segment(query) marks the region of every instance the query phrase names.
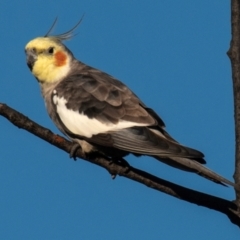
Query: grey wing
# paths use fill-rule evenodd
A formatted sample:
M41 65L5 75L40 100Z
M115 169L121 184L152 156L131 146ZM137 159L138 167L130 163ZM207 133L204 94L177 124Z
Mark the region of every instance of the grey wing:
M102 72L91 68L87 71L75 74L69 77L58 85L57 91L60 98L64 93L64 97L67 101L67 107L75 111L77 111L106 124L116 124L121 121L128 121L133 123L133 127L123 129L116 131L103 132L93 136L88 141L99 145L117 148L130 153L145 155L149 155L166 157L177 156L196 158L199 162L204 163L203 154L198 151L182 146L169 136L164 129L164 124L160 117L151 109L146 107L135 94L128 89L123 83ZM137 127L138 123L146 125L144 127ZM71 133L72 137L75 134Z
M181 157L191 158L202 163L205 163L205 160L201 159L205 156L201 152L181 145L175 141L170 140L161 133L154 129L147 127L132 127L116 131L112 131L104 134L100 134L93 136L91 140L100 145L104 141L106 146L110 142L111 146L134 154L146 155L162 157L162 158Z
M63 97L67 100L66 106L67 108L84 114L91 119L96 119L105 124L116 124L120 121L125 121L147 125L159 125L164 126L163 121L156 114L157 120L150 112L154 113L154 111L145 107L135 94L132 93L124 84L108 75L101 72L98 74L86 72L85 74L76 74L69 77L60 83L56 88L57 93L59 98Z

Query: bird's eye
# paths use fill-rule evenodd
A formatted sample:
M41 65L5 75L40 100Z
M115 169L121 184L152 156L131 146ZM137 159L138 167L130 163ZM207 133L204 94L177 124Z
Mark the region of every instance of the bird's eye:
M49 54L53 54L54 52L54 47L51 47L47 50Z

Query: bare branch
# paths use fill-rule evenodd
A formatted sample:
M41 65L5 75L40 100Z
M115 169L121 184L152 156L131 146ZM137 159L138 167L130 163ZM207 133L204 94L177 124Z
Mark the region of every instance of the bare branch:
M231 61L232 71L233 86L234 98L234 107L235 127L235 142L236 146L235 159L235 170L234 177L236 186L240 186L240 0L231 0L231 19L232 37L230 45L230 48L227 53ZM235 187L236 196L236 200L235 202L238 207L240 216L240 190Z
M203 193L183 187L159 178L148 173L135 168L131 166L127 167L120 162L112 162L108 159L100 155L98 156L91 156L91 158L86 158L81 149L77 149L77 156L84 160L88 161L92 163L100 166L106 169L110 174L122 176L135 181L143 184L149 187L167 194L182 200L212 209L221 212L225 214L229 217L232 222L240 227L240 217L236 215L237 207L233 202L220 198ZM4 116L7 119L17 127L22 128L55 146L63 150L68 153L70 152L73 143L69 141L58 135L53 134L50 130L44 128L31 120L22 114L4 104L0 104L0 115Z

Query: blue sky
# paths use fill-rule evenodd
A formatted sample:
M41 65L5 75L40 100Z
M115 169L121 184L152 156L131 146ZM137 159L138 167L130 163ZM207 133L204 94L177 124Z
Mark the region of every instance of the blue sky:
M10 1L2 0L1 4L0 25L1 46L0 63L1 69L0 92L0 102L6 103L40 124L59 134L59 132L47 115L37 82L28 69L25 62L24 47L29 40L46 33L57 15L59 20L54 30L56 34L64 32L76 24L85 12L84 20L77 31L78 35L66 44L81 61L107 72L125 83L150 107L156 110L166 123L168 132L182 144L201 150L206 156L207 166L231 180L234 170L234 133L232 88L230 62L226 54L229 47L230 36L230 1L185 1L137 1L83 0L75 3L63 0L58 2L30 1ZM0 167L0 239L171 239L237 239L240 231L223 214L179 200L121 177L112 180L108 172L96 166L81 160L75 162L70 159L67 154L26 132L15 127L0 116L0 144L1 148ZM233 201L235 195L233 189L219 186L196 175L177 170L146 157L139 158L127 157L130 164L172 182Z

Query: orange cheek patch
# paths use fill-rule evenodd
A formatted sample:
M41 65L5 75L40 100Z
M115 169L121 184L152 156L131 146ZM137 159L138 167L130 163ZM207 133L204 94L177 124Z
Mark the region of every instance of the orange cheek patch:
M62 66L66 64L66 60L67 58L66 54L60 51L58 52L56 52L54 56L55 58L55 65L58 66Z

